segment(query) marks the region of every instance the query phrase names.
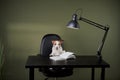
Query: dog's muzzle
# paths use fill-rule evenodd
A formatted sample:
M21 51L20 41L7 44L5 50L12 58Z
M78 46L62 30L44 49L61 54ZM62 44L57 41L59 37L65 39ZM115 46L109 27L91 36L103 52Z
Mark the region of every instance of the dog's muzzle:
M58 47L56 47L56 50L58 50Z

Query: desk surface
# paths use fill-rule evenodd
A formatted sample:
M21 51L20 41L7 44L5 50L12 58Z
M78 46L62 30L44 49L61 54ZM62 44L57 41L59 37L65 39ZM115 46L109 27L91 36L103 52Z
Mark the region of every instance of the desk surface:
M104 68L108 67L109 69L110 65L108 63L103 60L102 60L100 64L98 61L98 60L97 56L76 56L76 59L72 60L60 61L54 61L49 59L49 57L34 56L29 56L26 63L25 67L28 68L32 68L33 66L33 68L48 67L67 67L80 68L80 67L83 68L81 67L86 68L91 68L91 67L95 68L93 67L98 68L104 67Z

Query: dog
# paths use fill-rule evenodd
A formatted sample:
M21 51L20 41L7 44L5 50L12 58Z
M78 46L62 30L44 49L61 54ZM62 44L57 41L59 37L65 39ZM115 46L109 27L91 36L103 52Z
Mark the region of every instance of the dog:
M61 54L65 52L62 47L63 40L52 40L52 44L53 44L52 48L52 52L51 52L50 56L59 56Z

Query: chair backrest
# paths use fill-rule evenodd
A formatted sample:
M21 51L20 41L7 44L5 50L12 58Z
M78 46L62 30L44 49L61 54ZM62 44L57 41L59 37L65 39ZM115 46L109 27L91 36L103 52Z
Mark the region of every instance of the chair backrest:
M40 55L43 56L49 56L49 55L52 51L52 40L60 40L61 39L59 35L55 34L45 34L47 35L43 36L40 47Z

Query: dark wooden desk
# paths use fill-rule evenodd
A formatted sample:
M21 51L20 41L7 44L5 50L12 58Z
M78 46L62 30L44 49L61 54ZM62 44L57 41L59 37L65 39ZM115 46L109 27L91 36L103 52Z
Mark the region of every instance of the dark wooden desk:
M34 80L34 70L35 68L50 67L65 67L80 68L91 68L92 72L91 70L91 80L94 80L95 70L95 68L101 68L101 80L105 80L105 68L109 68L110 66L108 63L103 60L99 63L98 60L97 56L76 56L76 59L74 60L58 61L56 62L57 61L53 61L49 59L49 57L34 56L29 56L25 65L26 68L29 68L29 80Z

